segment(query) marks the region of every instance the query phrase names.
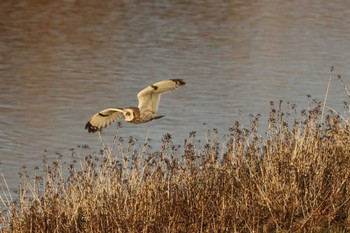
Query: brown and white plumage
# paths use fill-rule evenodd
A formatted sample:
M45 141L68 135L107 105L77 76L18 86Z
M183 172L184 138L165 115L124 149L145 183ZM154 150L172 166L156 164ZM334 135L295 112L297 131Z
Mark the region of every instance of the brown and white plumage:
M158 82L147 87L138 93L137 96L139 102L138 107L116 108L108 108L101 111L92 116L86 124L85 128L89 132L93 132L100 131L118 119L124 117L125 121L136 124L143 123L156 119L163 117L162 115L158 115L157 112L161 95L168 92L169 92L186 84L182 79L171 79Z

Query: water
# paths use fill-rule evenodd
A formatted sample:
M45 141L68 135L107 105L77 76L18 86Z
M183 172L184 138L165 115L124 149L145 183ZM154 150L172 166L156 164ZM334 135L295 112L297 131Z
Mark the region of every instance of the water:
M176 143L181 144L190 131L196 131L200 137L205 129L218 128L222 133L237 120L249 121L249 114L262 114L262 120L267 119L270 100L296 103L299 109L307 107L307 94L322 101L325 94L331 65L336 65L335 75L341 74L346 84L350 84L350 72L348 67L350 63L350 3L346 1L331 2L327 1L292 2L286 1L215 1L170 1L166 0L149 3L138 1L102 1L92 0L81 2L72 0L62 1L5 1L0 1L0 163L0 170L6 178L12 191L18 187L18 173L23 165L30 169L40 166L43 154L53 158L59 153L69 160L71 153L70 149L85 144L90 145L91 151L99 151L100 145L97 134L88 134L83 128L91 115L107 107L137 106L136 94L146 86L163 79L182 77L187 82L186 87L162 96L159 111L167 117L142 125L123 124L120 134L124 137L135 136L141 144L149 133L154 149L159 145L163 134L170 133ZM347 96L340 83L335 78L329 90L328 105L340 111ZM107 142L112 141L115 131L113 126L103 134Z

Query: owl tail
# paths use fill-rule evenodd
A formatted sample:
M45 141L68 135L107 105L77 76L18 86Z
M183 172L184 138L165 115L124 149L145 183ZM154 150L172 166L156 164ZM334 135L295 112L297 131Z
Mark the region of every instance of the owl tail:
M156 115L152 118L154 119L158 119L164 117L164 115Z

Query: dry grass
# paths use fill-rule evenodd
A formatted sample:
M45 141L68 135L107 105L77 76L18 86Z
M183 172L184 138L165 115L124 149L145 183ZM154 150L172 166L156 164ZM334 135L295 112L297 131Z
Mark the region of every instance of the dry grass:
M243 128L238 122L231 128L223 139L219 139L216 129L208 133L208 143L202 146L196 138L196 132L191 132L183 148L173 145L170 134L164 135L162 149L152 154L148 141L140 147L131 137L128 142L116 137L115 144L102 150L100 155L90 156L88 147L80 149L80 153L86 154L82 160L69 166L69 173L64 176L62 165L59 159L51 164L45 161L46 171L44 177L24 177L18 202L6 203L6 209L1 216L2 232L350 232L350 126L345 117L335 113L325 114L322 110L322 104L314 101L309 110L298 113L294 106L288 106L283 111L281 102L276 106L272 102L268 132L262 137L258 132L259 116L251 118L251 124L249 130ZM319 123L324 116L323 124Z

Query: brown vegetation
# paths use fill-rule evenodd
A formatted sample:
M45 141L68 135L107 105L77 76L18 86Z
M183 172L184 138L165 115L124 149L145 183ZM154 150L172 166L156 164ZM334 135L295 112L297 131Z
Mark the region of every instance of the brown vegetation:
M194 132L190 133L183 149L172 143L171 134L164 135L161 150L152 153L147 142L141 148L131 137L128 143L117 137L112 151L105 147L98 156L86 155L83 160L70 166L68 174L64 176L62 164L59 160L51 164L45 163L46 171L43 177L24 178L18 203L7 203L6 209L1 216L2 232L350 232L350 126L345 118L336 113L324 114L320 103L314 102L314 106L309 110L298 113L293 105L287 110L282 110L281 101L277 107L272 102L268 131L264 136L259 135L257 128L259 117L252 117L250 129L244 129L238 121L228 132L224 138L220 140L215 129L207 134L209 140L202 148ZM81 149L81 153L88 153L89 148Z
M173 144L170 135L164 135L162 150L153 153L149 152L147 143L139 151L132 138L124 148L122 139L115 144L117 151L102 150L102 156L85 156L79 168L76 164L70 165L69 177L64 177L60 161L56 161L51 165L47 164L45 177L36 177L31 180L24 179L19 202L7 206L7 211L2 216L3 232L235 232L315 232L325 229L349 229L350 191L350 135L349 126L337 115L328 115L323 125L318 124L321 113L319 105L304 113L297 119L296 114L284 113L272 105L268 134L262 138L257 131L257 118L252 118L251 130L242 129L238 123L230 129L223 144L216 138L216 129L212 133L211 139L201 150L194 132L190 134L183 150Z

